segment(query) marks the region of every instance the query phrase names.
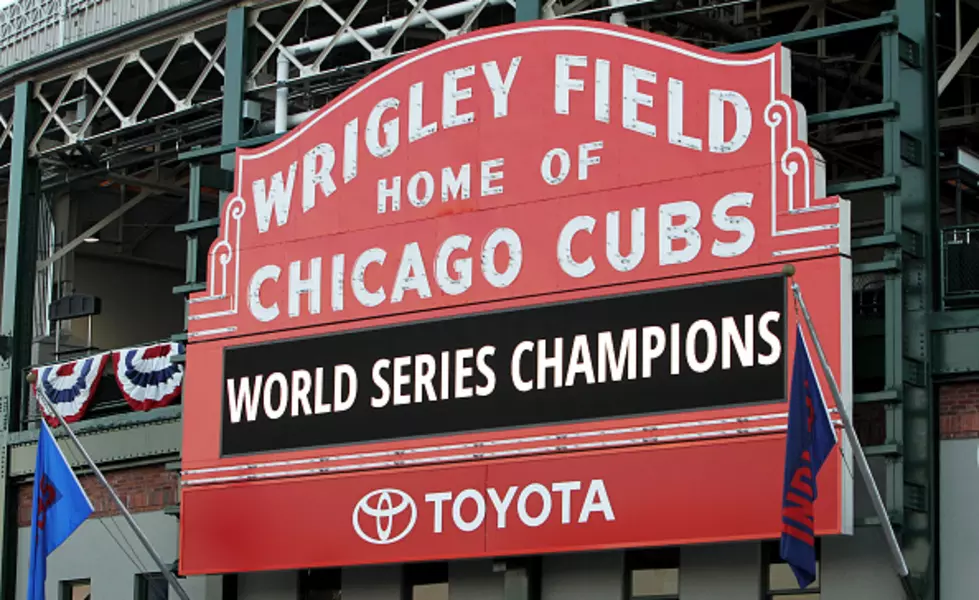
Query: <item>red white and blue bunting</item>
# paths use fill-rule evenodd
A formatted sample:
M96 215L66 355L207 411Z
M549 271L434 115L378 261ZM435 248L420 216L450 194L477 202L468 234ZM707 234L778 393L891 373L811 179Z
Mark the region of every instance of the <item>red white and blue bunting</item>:
M172 362L171 357L178 354L183 354L183 345L176 343L166 343L132 348L113 352L113 363L116 380L124 397L133 409L139 411L146 411L169 404L180 395L182 386L183 368L181 364Z
M103 353L74 361L32 369L36 378L32 387L35 395L43 396L67 422L74 422L81 419L93 397L97 386L106 365L109 353ZM59 422L55 414L50 412L41 404L45 420L54 428Z

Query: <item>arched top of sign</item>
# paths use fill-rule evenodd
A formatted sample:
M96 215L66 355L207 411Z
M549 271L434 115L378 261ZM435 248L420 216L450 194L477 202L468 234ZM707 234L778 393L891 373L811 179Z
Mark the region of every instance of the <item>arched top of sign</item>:
M222 211L221 234L208 253L208 290L191 298L190 337L254 333L586 287L761 264L816 252L849 252L846 204L825 196L822 160L807 146L805 110L790 98L790 54L780 46L745 55L721 54L646 32L598 23L571 21L535 22L482 30L428 46L375 72L272 144L236 153L235 190ZM584 231L611 244L603 229L631 217L633 253L616 254L609 246L607 263L588 266L580 241L561 240ZM502 247L510 249L509 264L498 264ZM649 239L646 253L637 255L639 239ZM530 266L539 254L554 265ZM545 221L558 219L552 240ZM457 275L469 259L470 279Z

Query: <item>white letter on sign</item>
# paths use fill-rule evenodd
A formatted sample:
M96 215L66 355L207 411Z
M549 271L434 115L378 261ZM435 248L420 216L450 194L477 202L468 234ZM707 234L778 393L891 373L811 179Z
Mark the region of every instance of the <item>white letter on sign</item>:
M571 90L578 91L584 91L584 81L579 79L571 79L570 74L570 67L587 67L587 57L581 56L558 54L555 60L555 114L569 114L569 96Z
M483 73L494 99L494 118L505 117L508 113L508 96L520 63L522 57L518 56L511 60L505 79L501 78L498 65L496 61L484 62L482 66Z
M288 220L289 212L297 167L297 163L293 162L289 167L288 178L284 181L282 171L274 173L271 178L271 188L267 191L265 178L259 178L253 181L252 185L257 224L259 233L266 233L270 226L272 212L274 207L277 226L284 226Z
M750 107L745 97L735 91L711 90L709 104L709 141L710 151L716 153L731 153L737 151L746 143L751 130L752 118ZM724 140L725 122L725 103L731 104L735 110L735 132L730 140Z
M722 197L714 207L712 219L716 227L722 231L739 233L739 237L734 242L722 242L715 239L712 249L712 255L726 258L739 256L748 250L753 244L755 231L752 221L746 217L729 215L729 209L737 207L750 208L752 204L753 194L745 192L735 192Z
M615 516L603 480L597 479L591 481L579 517L578 522L583 523L587 522L592 512L601 512L606 521L615 521Z
M373 292L367 290L365 280L367 267L372 263L383 265L386 256L386 252L379 248L373 248L364 252L358 257L353 266L353 271L351 275L351 285L354 295L360 303L367 307L373 307L378 305L385 300L386 295L382 287Z
M335 412L340 412L345 411L352 407L357 395L358 384L356 371L349 365L343 364L339 364L334 366L334 402L333 407ZM347 380L347 388L348 392L345 398L342 396L344 378Z
M656 83L656 73L637 67L629 65L624 65L623 72L623 107L622 111L623 127L652 137L656 137L656 126L639 120L638 111L638 105L653 107L653 97L638 90L638 82L642 81L650 83Z
M436 255L436 276L437 282L442 291L450 295L458 295L469 289L472 283L472 259L468 257L458 259L453 262L453 269L457 275L457 279L450 276L448 268L449 258L454 251L459 250L468 252L471 241L470 236L458 234L446 239L440 247Z
M471 488L464 490L457 495L453 503L452 512L453 521L458 529L465 532L470 532L476 530L484 521L486 509L485 501L482 495L476 490ZM476 509L476 513L474 517L471 521L467 521L463 518L462 511L462 503L467 500L471 500L475 503Z
M384 113L389 109L398 109L400 102L395 98L387 98L382 100L374 107L369 115L365 131L365 139L368 149L374 157L381 158L391 155L399 144L399 120L397 116L383 124L385 139L384 145L380 141L381 126L380 121Z
M701 216L699 206L691 200L662 204L660 210L660 265L680 264L693 260L699 252L701 245L701 237L697 229ZM684 242L684 248L677 250L673 250L673 243L676 239ZM679 225L674 225L674 217L683 217L683 222Z
M538 483L532 483L523 489L518 497L517 508L518 515L521 521L528 527L537 527L543 524L548 518L550 514L552 506L552 501L550 491L544 486ZM531 494L536 494L540 496L542 505L540 514L534 517L530 516L527 510L527 501Z
M405 291L412 290L417 292L419 297L424 299L432 296L424 263L419 246L417 242L411 242L405 246L400 265L396 276L391 298L392 303L402 302Z
M445 72L443 78L443 125L445 129L474 122L474 113L470 112L458 114L458 102L472 97L472 88L466 88L458 89L458 83L460 79L474 75L476 66L471 65L461 68Z
M250 311L255 318L262 322L269 322L278 317L279 311L277 303L273 302L271 306L265 307L261 302L260 293L262 284L267 280L277 281L282 271L279 267L272 265L267 265L260 268L254 273L249 284L248 303Z
M570 157L566 150L562 148L555 148L548 151L544 156L541 163L541 174L544 181L551 185L557 185L563 182L570 171ZM554 159L558 158L558 171L556 175L554 172Z
M631 251L626 257L622 255L620 249L620 232L619 211L610 211L606 217L606 250L608 263L616 270L622 272L627 272L632 270L640 264L643 258L645 250L645 208L641 207L632 209L631 216Z
M308 312L312 315L320 314L321 298L321 257L315 257L309 261L309 278L303 279L301 274L302 261L293 261L290 265L289 272L288 305L289 316L293 318L300 316L300 297L303 293L308 294Z
M595 270L594 260L589 256L584 262L578 262L573 258L572 249L572 242L575 235L580 231L592 232L596 223L595 218L588 216L577 216L570 220L561 231L559 235L557 250L557 256L559 264L564 272L574 278L584 278Z
M409 119L408 134L409 142L415 142L436 132L437 130L437 123L433 122L423 125L423 82L416 82L409 87Z
M484 245L482 253L482 270L486 281L496 288L505 288L514 282L520 271L522 264L522 249L520 240L516 232L508 228L496 228L488 237ZM495 264L496 247L503 243L507 248L507 265L503 272L497 271Z
M684 120L683 109L684 104L683 97L683 81L670 77L668 84L668 123L669 143L698 151L702 151L702 140L693 136L689 136L683 133Z
M317 187L326 198L338 189L332 177L332 171L335 165L335 152L332 145L323 142L306 153L304 157L303 202L303 213L307 212L315 206ZM319 161L320 167L316 168Z
M433 527L433 533L441 533L443 529L443 512L442 508L444 502L451 500L452 496L451 492L434 492L425 495L425 501L430 502L434 504Z

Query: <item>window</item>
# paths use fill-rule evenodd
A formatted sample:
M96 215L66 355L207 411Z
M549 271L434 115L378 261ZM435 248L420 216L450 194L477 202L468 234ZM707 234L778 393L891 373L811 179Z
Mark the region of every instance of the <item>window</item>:
M91 600L91 585L90 580L61 581L60 588L60 600Z
M134 596L136 600L167 600L169 592L168 583L165 577L162 573L157 572L155 573L144 573L136 574L135 579L135 594Z
M629 551L626 555L626 579L627 597L631 600L675 600L679 598L679 549L672 548L648 549Z
M300 572L300 592L299 596L300 600L341 600L341 569L312 569Z
M766 544L764 550L766 557L766 579L767 589L766 600L817 600L820 596L820 547L818 539L816 545L816 580L808 587L800 591L797 579L789 566L779 555L779 546L778 542Z
M422 563L405 565L404 576L404 600L449 600L448 563Z

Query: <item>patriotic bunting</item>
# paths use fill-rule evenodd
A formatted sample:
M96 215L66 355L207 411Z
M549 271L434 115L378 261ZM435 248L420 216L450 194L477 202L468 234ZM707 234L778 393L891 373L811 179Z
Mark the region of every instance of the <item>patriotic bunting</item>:
M155 345L131 348L113 352L113 363L116 380L124 397L133 409L139 411L146 411L167 405L180 395L183 372L182 364L171 362L171 356L183 353L183 344L165 343Z
M88 405L91 401L108 359L108 353L103 353L74 361L32 369L36 379L32 387L35 395L42 395L67 422L74 422L83 418ZM45 420L54 428L59 422L56 415L48 412L42 405Z

